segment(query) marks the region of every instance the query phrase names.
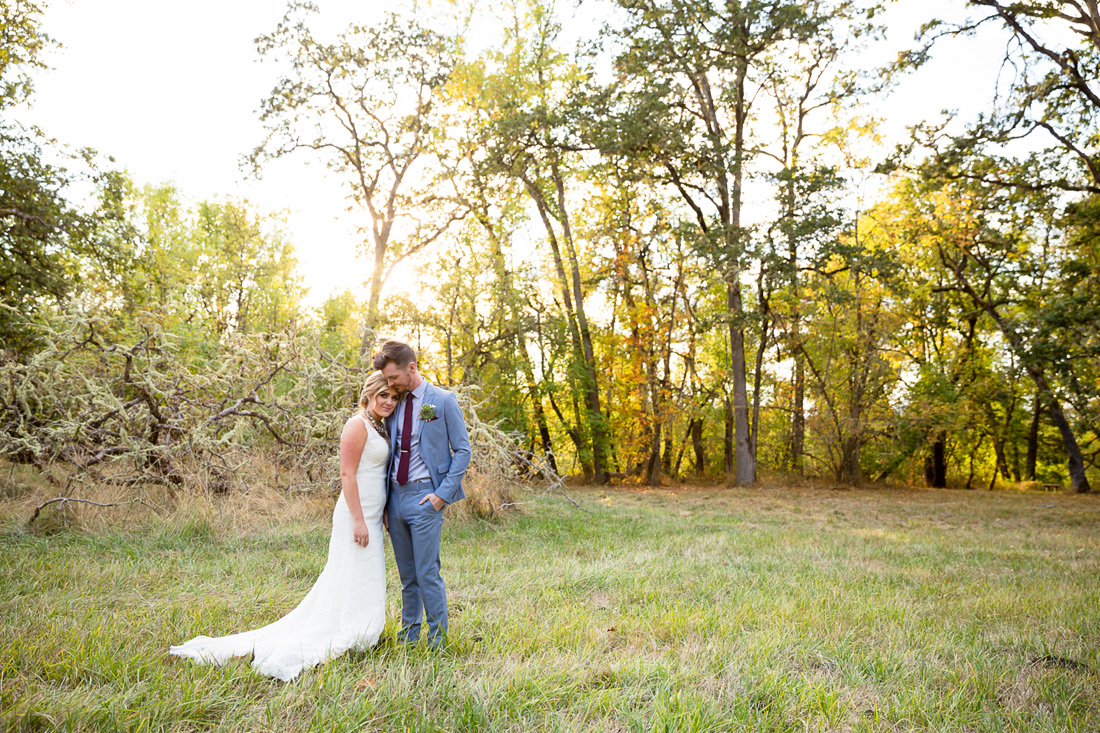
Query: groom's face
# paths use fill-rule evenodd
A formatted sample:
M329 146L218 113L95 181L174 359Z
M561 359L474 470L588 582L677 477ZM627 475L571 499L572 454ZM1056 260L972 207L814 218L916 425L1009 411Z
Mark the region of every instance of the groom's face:
M390 362L382 368L381 372L387 379L389 386L397 390L402 394L415 388L414 381L418 375L416 363L412 362L404 367L400 367L394 362Z

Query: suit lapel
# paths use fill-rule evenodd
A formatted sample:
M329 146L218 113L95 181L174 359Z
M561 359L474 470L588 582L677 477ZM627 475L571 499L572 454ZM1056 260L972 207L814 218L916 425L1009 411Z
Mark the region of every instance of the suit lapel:
M436 387L429 382L423 397L422 405L435 405L435 393ZM424 429L427 423L419 424L420 432L420 439L419 444L421 453L431 452L432 448L425 439ZM415 417L419 420L419 415Z
M422 405L434 404L434 399L435 387L432 383L427 383L427 387L423 396Z

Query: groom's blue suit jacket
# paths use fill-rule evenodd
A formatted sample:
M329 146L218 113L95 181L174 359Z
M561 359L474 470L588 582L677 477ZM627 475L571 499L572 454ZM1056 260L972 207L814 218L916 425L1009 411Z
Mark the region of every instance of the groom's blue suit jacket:
M455 394L427 382L422 405L433 405L435 409L435 419L423 421L418 414L414 416L419 422L419 452L428 470L434 489L434 493L449 504L465 498L462 480L470 462L471 452L467 429ZM396 441L397 421L396 414L388 418L387 425L392 447L388 476L392 476L394 462L399 454Z

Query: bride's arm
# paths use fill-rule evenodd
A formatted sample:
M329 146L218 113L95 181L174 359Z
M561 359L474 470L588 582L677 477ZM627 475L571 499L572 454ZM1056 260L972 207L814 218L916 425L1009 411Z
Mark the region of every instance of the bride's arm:
M343 493L353 521L353 539L358 545L366 547L369 541L369 537L362 510L356 478L356 473L367 438L367 429L363 420L353 416L344 426L340 442L340 477Z

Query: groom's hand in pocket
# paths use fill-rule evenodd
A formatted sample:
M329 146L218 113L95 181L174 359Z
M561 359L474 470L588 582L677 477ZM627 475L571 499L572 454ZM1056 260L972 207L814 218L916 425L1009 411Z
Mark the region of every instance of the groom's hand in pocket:
M421 506L426 501L430 501L433 509L438 512L442 509L446 502L433 493L429 493L420 502Z

